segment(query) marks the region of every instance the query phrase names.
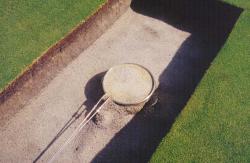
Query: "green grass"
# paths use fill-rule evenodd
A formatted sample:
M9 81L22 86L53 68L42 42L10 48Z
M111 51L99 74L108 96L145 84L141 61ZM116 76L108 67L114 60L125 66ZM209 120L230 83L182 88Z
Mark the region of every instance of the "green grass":
M226 1L226 2L236 6L239 7L246 9L250 9L250 1L248 0L219 0L222 1Z
M105 2L105 0L43 0L45 1L37 0L0 0L0 50L0 91L29 65L52 45L58 41L70 31L85 18L93 13L99 6Z
M226 43L212 64L181 114L179 116L168 134L163 140L151 159L151 163L170 162L250 162L250 11L246 8L240 17L235 27ZM242 4L246 3L243 8L250 4L248 1L243 1L237 0L233 3ZM232 0L227 1L234 2Z

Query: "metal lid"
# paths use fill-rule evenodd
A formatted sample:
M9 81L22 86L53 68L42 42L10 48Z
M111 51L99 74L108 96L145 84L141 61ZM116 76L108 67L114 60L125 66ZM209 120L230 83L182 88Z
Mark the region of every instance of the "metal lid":
M125 64L117 65L108 70L108 71L105 75L103 81L103 88L106 94L114 101L120 104L128 105L137 104L145 101L152 95L154 88L154 81L153 77L149 71L145 68L141 66L136 64L127 63Z

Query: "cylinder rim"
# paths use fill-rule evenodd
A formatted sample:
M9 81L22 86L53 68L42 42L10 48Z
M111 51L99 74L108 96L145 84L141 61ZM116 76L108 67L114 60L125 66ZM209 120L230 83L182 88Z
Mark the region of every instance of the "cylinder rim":
M109 98L113 99L111 100L118 104L125 105L135 105L148 101L151 96L153 95L155 88L155 80L152 74L148 69L143 66L136 63L123 63L118 65L134 65L138 66L142 68L148 72L152 80L152 88L149 94L142 100L138 102L134 103L128 103L119 101L115 101L112 97ZM104 93L107 94L107 93L104 87L103 86L103 82L105 77L108 72L112 70L115 66L112 67L107 71L102 79L102 85ZM116 66L118 66L117 64Z

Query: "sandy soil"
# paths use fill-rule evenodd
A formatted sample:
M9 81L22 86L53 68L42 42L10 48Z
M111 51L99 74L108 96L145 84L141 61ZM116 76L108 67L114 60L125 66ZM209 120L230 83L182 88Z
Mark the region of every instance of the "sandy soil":
M121 18L90 47L84 51L72 62L65 68L40 92L38 96L34 97L17 113L9 119L5 119L0 128L0 162L31 162L36 159L78 109L83 110L89 110L102 94L100 80L102 73L114 65L129 62L140 64L149 69L153 74L158 84L160 82L164 84L164 80L160 80L160 78L175 55L183 43L191 34L181 31L162 21L136 13L129 9ZM61 154L57 159L57 162L113 162L113 157L110 153L103 155L99 153L108 146L113 138L134 118L134 114L128 113L124 107L109 102L101 112L99 116L103 118L97 122L90 122L81 132L77 137ZM45 163L85 116L80 116L59 138L37 161ZM131 144L128 139L123 146L121 143L120 149L124 148L123 152L127 153L128 159L132 162L137 160L130 159L138 157L132 153L142 148L147 149L139 144ZM165 80L165 84L170 87L175 81ZM141 134L146 134L138 130L131 130L137 132L138 140L139 141ZM194 51L198 51L197 47L192 47ZM139 120L143 122L143 118Z

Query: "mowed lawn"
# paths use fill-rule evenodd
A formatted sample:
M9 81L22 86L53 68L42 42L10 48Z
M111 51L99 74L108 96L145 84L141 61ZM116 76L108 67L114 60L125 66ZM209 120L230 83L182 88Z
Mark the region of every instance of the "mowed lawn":
M237 22L225 45L221 50L202 80L195 92L165 138L163 140L151 159L151 163L182 162L250 162L250 10L250 1L238 0L228 0L229 2L245 8Z
M22 71L51 46L57 42L69 32L78 24L88 16L95 12L99 6L103 4L106 0L30 0L0 0L0 92L9 83L17 77Z

